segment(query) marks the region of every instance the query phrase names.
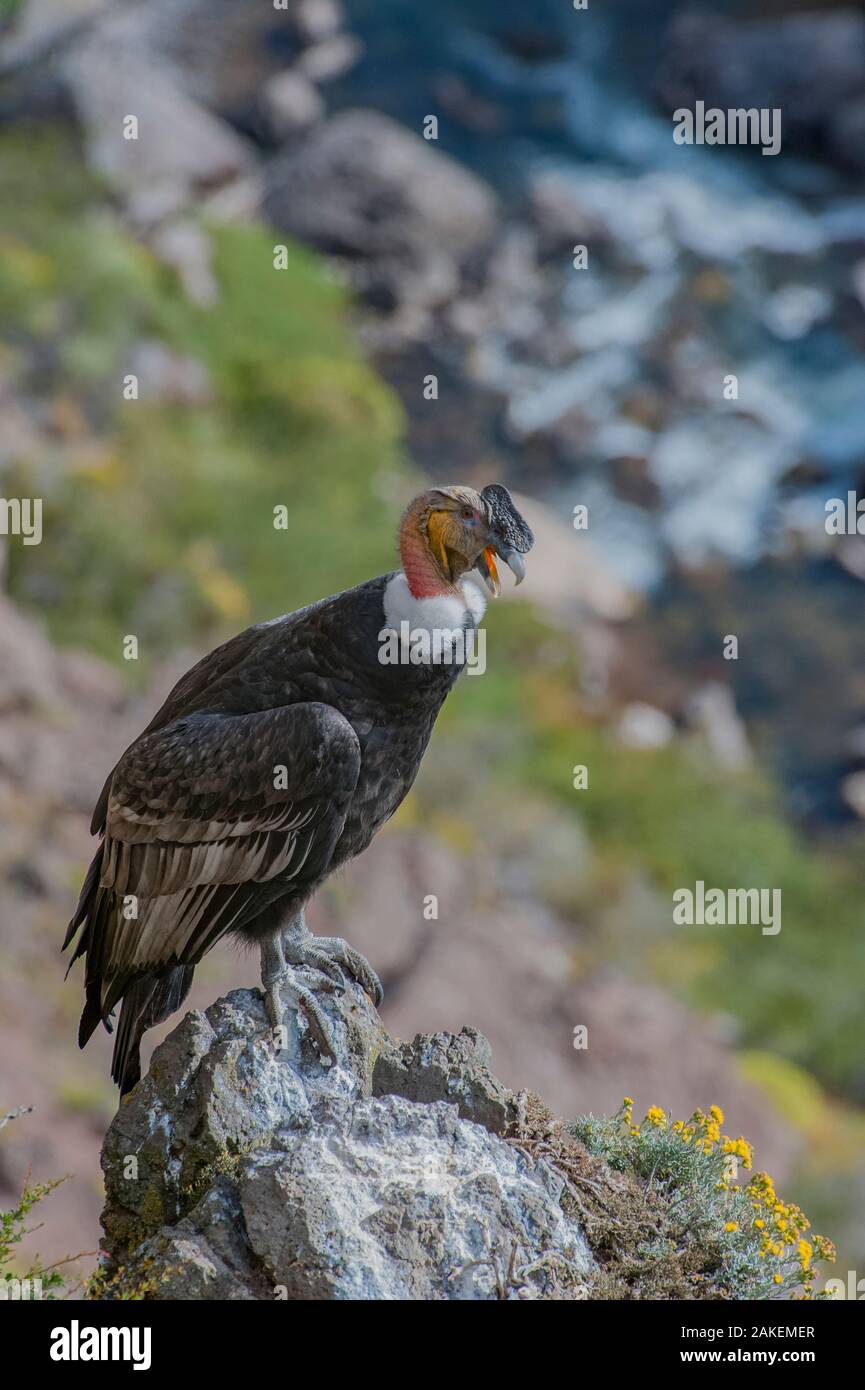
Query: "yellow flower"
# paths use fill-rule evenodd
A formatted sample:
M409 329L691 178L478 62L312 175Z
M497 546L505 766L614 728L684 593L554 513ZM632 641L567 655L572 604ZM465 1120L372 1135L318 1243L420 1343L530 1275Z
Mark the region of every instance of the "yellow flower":
M646 1116L646 1120L652 1125L659 1128L666 1128L666 1114L660 1107L653 1105L648 1110Z
M779 1284L783 1282L782 1276L779 1272L774 1275L774 1283Z
M715 1121L719 1125L724 1123L724 1114L720 1107L716 1105L712 1105L710 1108L710 1114Z
M811 1244L803 1239L799 1241L797 1249L800 1261L803 1269L809 1269L813 1251Z
M724 1230L729 1233L734 1232L738 1229L738 1223L732 1221L725 1223Z

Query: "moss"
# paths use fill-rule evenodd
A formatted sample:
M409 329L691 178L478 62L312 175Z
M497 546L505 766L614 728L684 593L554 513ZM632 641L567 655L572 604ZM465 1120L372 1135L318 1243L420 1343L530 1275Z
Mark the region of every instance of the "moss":
M87 1283L85 1297L91 1301L143 1301L153 1298L157 1293L160 1285L169 1281L173 1274L179 1272L179 1266L165 1266L158 1253L167 1251L168 1243L163 1240L157 1240L149 1254L127 1265L103 1265L93 1274ZM154 1272L157 1264L160 1272Z

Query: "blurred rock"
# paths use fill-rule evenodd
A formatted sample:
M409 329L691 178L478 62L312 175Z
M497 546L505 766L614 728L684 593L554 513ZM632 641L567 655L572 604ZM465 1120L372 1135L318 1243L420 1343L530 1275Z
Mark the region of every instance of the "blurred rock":
M136 55L109 34L97 33L80 44L63 59L63 72L85 134L87 155L91 166L134 207L137 221L154 222L189 202L198 188L213 188L250 169L254 160L250 147L234 131L189 98L163 67L157 67L147 54ZM128 117L138 119L137 138L126 138Z
M112 0L24 0L15 9L8 27L4 31L0 40L0 64L4 68L31 62L37 55L68 36L73 36L89 23L105 13Z
M323 40L304 50L298 61L298 70L312 82L320 83L329 81L341 76L353 67L360 58L363 50L361 42L351 34L338 34Z
M55 672L55 659L53 649L38 627L24 618L13 605L4 598L0 598L0 713L7 715L14 711L24 709L33 710L58 699L59 687Z
M270 128L277 139L281 140L315 123L324 113L324 101L311 80L301 72L289 70L276 75L267 82L262 93L262 107Z
M102 1158L106 1184L105 1227L112 1296L146 1293L157 1299L272 1299L276 1291L291 1300L398 1299L415 1300L580 1297L594 1264L580 1227L561 1208L565 1179L554 1167L497 1137L516 1117L516 1100L487 1072L488 1048L476 1033L425 1038L397 1046L384 1032L366 996L352 984L344 995L320 996L336 1042L337 1061L326 1069L292 1010L286 1014L287 1044L279 1053L272 1050L259 991L235 991L205 1012L188 1014L153 1056L149 1073L121 1107L106 1137ZM507 1276L512 1250L520 1278L511 1286ZM139 1158L136 1178L126 1177L129 1154Z
M865 169L865 105L862 94L865 83L865 15L852 8L837 11L790 15L750 22L690 11L675 17L667 39L667 50L657 78L657 89L668 108L693 107L696 100L704 101L707 108L782 108L782 148L832 156L842 165L859 172Z
M574 529L571 516L565 519L549 507L523 494L514 493L515 502L533 529L536 542L532 557L532 601L558 620L572 621L575 614L582 612L613 622L622 621L635 612L639 599L612 572L588 534Z
M201 208L203 217L209 220L232 223L254 221L258 216L264 194L264 179L259 168L250 174L234 180L202 199Z
M403 303L424 307L444 302L456 291L459 263L489 236L494 227L495 197L481 181L413 133L377 112L356 110L341 113L315 129L303 144L272 161L268 171L264 213L275 225L330 254L347 258L352 263L357 283L378 306L390 310Z
M253 109L262 83L304 51L311 39L298 21L299 3L279 11L270 3L260 5L228 0L150 0L145 4L112 6L96 32L120 49L146 59L154 69L169 74L190 99L221 115L232 116Z
M630 747L647 749L663 747L672 740L675 730L674 722L666 713L652 706L642 703L634 703L626 707L622 712L617 727L617 735L620 742Z
M302 34L310 40L319 40L334 34L345 22L345 12L340 0L296 0L294 11L294 23Z
M732 691L727 686L717 682L712 682L703 686L692 695L686 707L686 718L705 738L711 752L720 766L732 772L746 768L752 761L751 752L744 726L736 710L735 701Z
M200 224L190 219L183 219L169 222L159 227L151 238L151 247L162 260L176 270L185 294L194 303L203 307L210 307L217 303L219 298L219 288L212 266L211 242L207 233Z
M841 795L846 803L860 819L865 819L865 771L857 771L846 776L841 783Z
M205 404L214 397L206 368L196 359L174 352L158 340L144 340L135 345L130 358L130 370L138 377L140 398L152 402L170 402L186 404Z

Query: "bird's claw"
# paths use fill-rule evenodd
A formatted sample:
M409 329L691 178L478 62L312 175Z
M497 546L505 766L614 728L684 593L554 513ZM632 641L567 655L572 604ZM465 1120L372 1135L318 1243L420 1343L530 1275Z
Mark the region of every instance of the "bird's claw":
M382 1003L383 987L377 974L364 956L340 937L315 937L304 927L302 932L290 928L283 936L283 944L286 960L298 967L309 967L322 973L330 983L321 987L342 990L346 988L345 972L353 978L371 997L376 1007Z
M288 967L262 978L265 1009L272 1037L283 1029L286 1006L283 996L283 989L290 997L291 1007L304 1013L310 1034L317 1044L320 1052L336 1062L336 1051L328 1022L312 992L301 983L293 969Z
M313 994L308 990L302 987L297 990L297 999L298 1005L303 1011L307 1019L309 1031L318 1046L320 1052L324 1055L328 1055L335 1064L337 1060L336 1051L329 1025Z

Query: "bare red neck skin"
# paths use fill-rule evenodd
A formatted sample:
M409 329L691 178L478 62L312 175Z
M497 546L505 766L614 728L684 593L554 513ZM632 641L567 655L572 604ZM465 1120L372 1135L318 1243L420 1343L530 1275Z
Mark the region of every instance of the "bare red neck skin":
M445 580L435 563L428 547L418 528L417 519L409 514L404 518L400 532L400 552L403 570L412 596L419 599L454 594L454 585Z

